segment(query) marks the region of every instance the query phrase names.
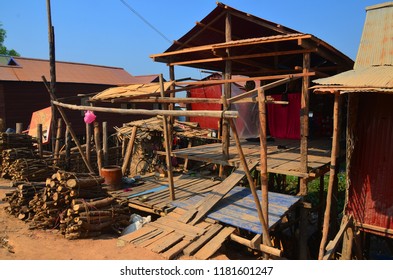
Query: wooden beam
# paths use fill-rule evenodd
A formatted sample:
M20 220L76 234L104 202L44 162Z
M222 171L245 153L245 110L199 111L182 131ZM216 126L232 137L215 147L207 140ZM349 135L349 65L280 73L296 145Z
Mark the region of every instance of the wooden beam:
M175 82L175 84L179 86L184 85L205 85L203 86L212 85L217 85L224 84L229 82L231 83L235 83L251 81L260 81L277 80L287 78L290 76L294 78L297 77L306 77L315 76L315 72L309 72L305 73L284 74L276 75L260 76L248 78L232 78L229 80L223 80L225 79L217 80L198 81L196 82Z
M273 57L289 55L295 55L299 54L310 53L314 51L315 50L303 49L302 50L280 51L260 53L255 54L237 55L231 56L233 55L227 55L223 56L219 55L216 51L214 54L219 57L199 59L195 60L185 60L173 62L168 63L169 66L182 66L192 64L217 62L218 61L229 61L250 59L270 57Z
M136 126L133 126L131 134L131 137L128 143L124 158L122 166L122 173L124 177L126 174L127 169L130 162L130 160L132 156L133 149L136 136L137 128Z
M352 217L344 216L342 220L341 226L339 232L338 232L333 240L329 242L327 246L326 247L326 252L323 257L323 260L327 260L331 259L344 235L344 234L349 226L351 226L352 222Z
M233 241L245 246L249 248L258 250L264 253L278 257L281 257L283 252L279 249L261 244L255 245L252 241L239 236L233 233L233 234L230 235L230 239ZM258 237L261 238L261 236Z
M87 160L81 146L79 141L74 131L71 126L71 124L68 119L63 109L60 105L56 105L55 103L60 103L57 100L55 95L49 90L48 91L49 93L51 98L51 102L55 105L64 121L68 130L72 137L77 147L82 159L84 162L90 173L94 173L94 169L92 168L90 164ZM45 76L42 76L44 83L48 90L47 83ZM89 110L93 107L89 106L83 106L86 107L82 110Z
M134 109L126 109L112 108L89 106L84 106L68 104L56 101L51 102L56 105L61 108L61 107L73 110L77 110L82 111L89 110L97 112L115 113L129 115L127 114L134 115L146 115L155 116L159 115L166 116L191 116L195 117L196 116L204 117L227 118L238 118L238 111L207 111L209 110L201 111L197 110L193 111L163 110L156 110Z
M270 237L269 230L268 220L266 219L267 215L264 215L262 207L265 207L265 211L267 211L268 202L266 196L262 196L262 206L259 200L255 185L246 161L240 142L234 121L230 118L229 122L233 132L238 153L240 158L241 164L245 172L250 188L251 192L253 196L257 211L259 219L261 224L264 244L271 247L272 245ZM266 199L266 201L263 200Z

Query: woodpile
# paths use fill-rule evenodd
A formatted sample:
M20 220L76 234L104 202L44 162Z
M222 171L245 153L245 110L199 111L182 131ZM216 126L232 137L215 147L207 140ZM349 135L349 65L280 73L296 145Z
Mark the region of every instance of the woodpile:
M4 178L10 179L12 176L12 172L10 172L10 167L12 163L18 159L34 159L38 157L37 153L34 152L31 148L21 147L22 148L17 148L7 149L3 150L1 154L2 160L1 167L1 177Z
M11 205L5 208L11 214L22 220L30 222L30 229L54 229L58 228L63 235L68 239L73 239L90 237L99 235L106 232L113 232L120 233L122 229L129 225L129 219L130 211L127 203L120 203L106 191L103 184L105 178L85 173L74 173L62 171L58 171L51 176L43 183L22 183L17 186L15 191L6 195L6 200Z
M35 139L29 135L25 134L13 133L7 133L4 132L0 133L0 151L2 151L6 149L19 148L26 148L33 149L33 145L38 142Z
M36 182L45 181L49 177L55 172L57 171L57 167L50 164L45 160L36 158L37 159L21 158L12 162L7 169L7 173L11 179L11 180L16 181L32 181Z

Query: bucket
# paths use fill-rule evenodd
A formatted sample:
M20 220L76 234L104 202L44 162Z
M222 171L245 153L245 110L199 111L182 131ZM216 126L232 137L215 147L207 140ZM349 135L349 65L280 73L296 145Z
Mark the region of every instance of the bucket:
M109 190L117 190L121 187L122 179L122 171L120 166L112 165L114 166L106 166L101 168L101 176L105 179L104 184L108 185Z

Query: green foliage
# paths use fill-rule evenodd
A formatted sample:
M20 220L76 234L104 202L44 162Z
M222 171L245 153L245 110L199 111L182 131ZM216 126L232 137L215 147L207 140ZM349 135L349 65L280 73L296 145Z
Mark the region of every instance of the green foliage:
M340 172L337 174L338 186L338 190L337 197L335 197L337 200L338 210L340 214L344 209L345 198L346 186L346 176L345 172ZM318 178L308 183L308 193L305 198L306 201L312 203L313 208L319 204L319 200L320 182L319 178ZM287 176L287 183L288 185L286 189L287 193L295 195L296 193L298 181L297 177L291 176ZM323 203L325 203L327 192L329 181L329 173L324 176L324 199Z
M9 50L3 45L6 37L6 30L2 28L2 24L0 22L0 54L4 55L15 56L20 56L20 54L16 51L13 49Z

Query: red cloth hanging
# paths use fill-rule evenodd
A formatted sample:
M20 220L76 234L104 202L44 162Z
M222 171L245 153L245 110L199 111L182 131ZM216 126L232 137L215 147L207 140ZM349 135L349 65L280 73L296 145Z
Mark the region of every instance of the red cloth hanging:
M269 104L267 105L268 119L268 125L271 136L275 138L292 139L300 139L300 113L301 103L300 105L301 93L287 93L289 105ZM283 100L281 95L274 95L274 100L279 101Z

